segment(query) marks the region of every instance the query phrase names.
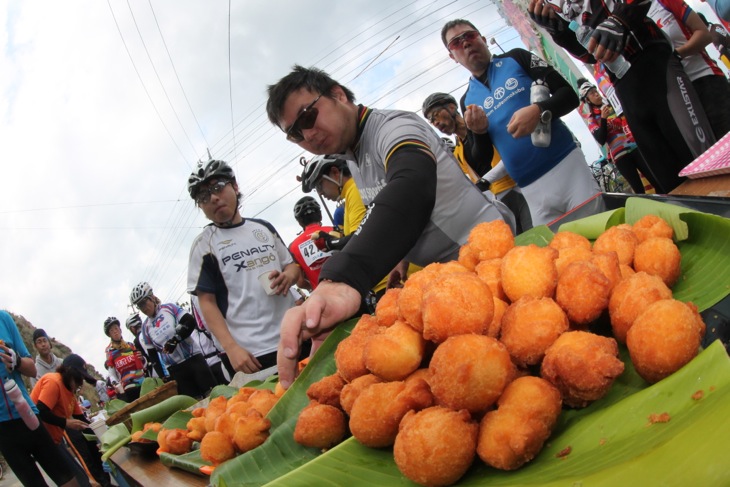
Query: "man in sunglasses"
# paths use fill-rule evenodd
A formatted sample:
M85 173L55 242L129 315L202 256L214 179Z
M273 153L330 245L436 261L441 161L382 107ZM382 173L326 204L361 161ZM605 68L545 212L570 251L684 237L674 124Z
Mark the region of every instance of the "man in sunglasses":
M508 209L498 201L490 201L462 173L450 150L422 118L411 112L380 110L356 104L353 93L319 69L295 66L292 72L270 87L267 112L270 121L284 131L288 140L315 154L335 154L346 160L364 203L368 208L365 218L343 250L332 255L321 269L319 286L302 306L289 310L282 322L278 361L281 384L288 388L295 376L298 351L303 340L329 329L357 312L362 296L402 260L422 266L432 263L454 260L472 228L480 222L513 218Z
M530 209L532 224L536 226L546 224L575 208L600 192L574 136L559 118L577 108L579 101L572 87L563 77L543 60L523 49L514 49L504 54L493 57L487 47L486 40L471 22L460 18L446 23L442 29L441 36L451 58L463 66L472 74L465 94L461 100L461 107L467 127L475 134L472 155L473 160L491 160L495 148L500 153L508 173L521 189ZM551 140L548 147L535 147L530 136L540 121L550 124ZM551 95L546 101L530 103L531 84L540 79L548 85Z
M225 351L224 364L228 361L234 370L250 374L276 365L276 356L279 337L279 325L286 311L295 305L295 299L290 289L300 279L300 271L286 245L272 225L264 220L242 217L239 209L241 197L233 170L225 161L211 160L199 164L188 179L189 194L211 222L193 242L190 254L188 273L188 292L198 296L200 310L217 347Z
M467 127L463 117L459 112L458 105L454 97L449 94L436 92L430 95L423 101L422 112L425 118L441 132L450 136L456 134L457 142L453 152L463 171L482 190L489 190L514 213L516 221L516 230L518 234L532 228L530 211L524 197L514 181L509 175L497 151L495 151L492 160L473 160L471 151L474 140L474 135Z

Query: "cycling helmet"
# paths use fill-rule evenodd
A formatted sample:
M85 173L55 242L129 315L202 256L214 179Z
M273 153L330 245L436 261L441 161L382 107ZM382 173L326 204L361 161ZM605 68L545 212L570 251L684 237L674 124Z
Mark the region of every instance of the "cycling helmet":
M296 202L294 209L294 216L297 221L301 223L301 220L308 215L312 215L319 214L321 220L321 208L317 201L313 197L309 196L305 196Z
M454 97L446 93L437 92L430 95L424 100L422 107L423 116L428 118L429 111L438 106L443 106L452 103L458 106Z
M139 314L135 314L128 317L126 321L126 325L127 329L131 332L133 332L132 328L134 327L141 326L142 322Z
M341 169L347 165L346 161L342 159L338 159L333 156L327 155L314 156L309 162L304 163L304 169L301 178L303 192L308 193L312 191L320 177L327 173L331 167L335 166Z
M130 294L130 301L132 305L135 305L144 298L152 296L153 291L150 285L146 282L141 282L135 286Z
M453 153L456 147L455 143L454 142L451 138L447 137L441 137L442 140L450 151Z
M200 161L195 169L188 178L188 191L194 200L201 185L206 181L212 178L220 178L235 181L235 175L232 168L225 161L215 160L210 160L204 162Z
M591 90L596 88L594 85L587 81L585 81L580 85L579 90L579 96L580 100L584 101L588 98L587 97L588 94Z
M109 333L110 328L115 324L120 326L120 324L119 320L115 317L112 316L107 318L104 322L104 333L108 336L110 336Z

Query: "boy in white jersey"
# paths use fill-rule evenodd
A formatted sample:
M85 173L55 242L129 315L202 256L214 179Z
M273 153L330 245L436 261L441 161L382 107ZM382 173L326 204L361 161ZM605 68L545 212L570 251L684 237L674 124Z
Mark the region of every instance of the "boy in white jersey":
M225 161L211 160L200 164L188 179L188 189L191 196L211 222L195 240L191 248L188 273L188 292L198 296L200 309L217 346L225 351L222 361L229 361L233 369L249 374L276 365L276 352L279 339L279 324L285 312L296 303L289 290L298 280L301 272L284 242L271 224L263 220L242 217L239 207L241 197L233 170Z

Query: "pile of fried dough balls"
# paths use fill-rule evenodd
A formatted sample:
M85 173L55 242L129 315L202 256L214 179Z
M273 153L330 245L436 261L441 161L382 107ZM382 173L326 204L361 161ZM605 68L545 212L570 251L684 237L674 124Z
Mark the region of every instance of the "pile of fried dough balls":
M161 451L177 454L187 453L193 449L193 442L200 442L200 457L216 466L237 455L253 449L262 444L268 437L271 424L266 416L282 394L284 390L273 391L248 387L243 387L229 399L223 396L211 399L206 407L198 407L191 412L193 416L186 425L187 429L162 429L158 434L158 441Z
M490 466L502 470L515 470L534 458L548 439L563 407L582 408L604 396L624 369L616 342L626 343L638 374L651 384L677 371L697 354L705 328L694 304L673 300L670 286L679 278L681 256L672 239L672 228L659 217L646 216L632 226L625 224L610 228L593 243L576 233L558 232L548 247L516 246L510 228L500 220L475 226L455 262L431 264L409 278L402 289L389 289L377 305L375 315L364 315L335 351L336 373L311 385L307 392L311 403L300 412L293 438L302 445L326 450L345 439L348 429L361 444L375 448L392 447L397 468L410 480L426 486L450 485L460 479L477 457ZM615 338L591 333L588 327L608 310Z

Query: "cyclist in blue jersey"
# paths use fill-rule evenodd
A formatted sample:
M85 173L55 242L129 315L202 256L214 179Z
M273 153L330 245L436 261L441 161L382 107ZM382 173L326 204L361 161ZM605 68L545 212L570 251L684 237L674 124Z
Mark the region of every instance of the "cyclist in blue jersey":
M549 223L600 193L600 189L591 174L584 156L571 132L559 118L578 107L578 98L569 83L542 59L523 49L514 49L502 55L492 57L484 38L470 21L456 18L443 26L441 35L450 57L463 66L472 74L465 94L461 100L461 109L468 127L475 135L473 147L474 160L491 160L494 148L499 151L508 173L521 189L530 209L532 224L536 226ZM538 147L533 144L530 136L540 122L550 124L551 140L548 147ZM530 103L530 87L535 80L542 80L549 88L551 95L546 101Z

